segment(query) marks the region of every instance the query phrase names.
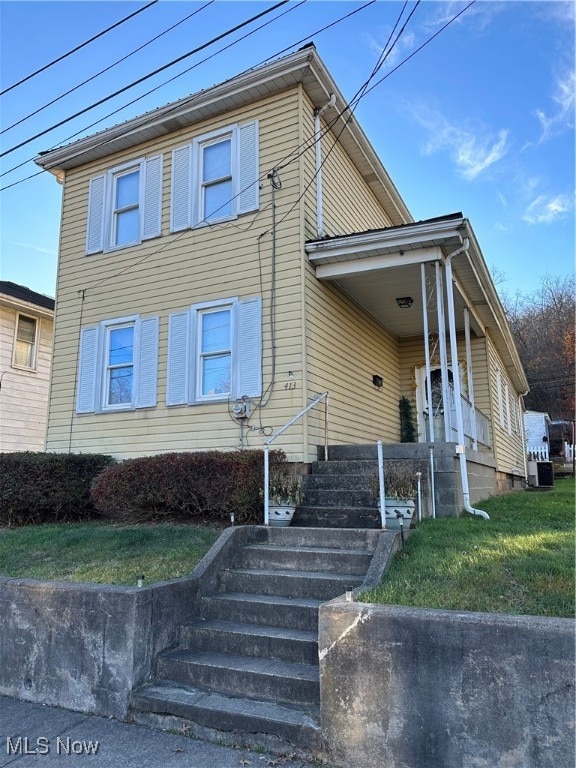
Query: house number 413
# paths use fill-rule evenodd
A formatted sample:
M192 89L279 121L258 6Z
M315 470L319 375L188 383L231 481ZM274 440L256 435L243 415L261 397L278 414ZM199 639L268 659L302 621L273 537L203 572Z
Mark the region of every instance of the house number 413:
M285 383L284 388L286 390L295 390L296 388L296 382L294 381L289 381Z

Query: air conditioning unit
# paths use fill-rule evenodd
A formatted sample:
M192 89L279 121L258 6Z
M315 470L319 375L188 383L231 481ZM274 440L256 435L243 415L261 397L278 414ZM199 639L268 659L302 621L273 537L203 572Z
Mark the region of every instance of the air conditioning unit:
M554 484L554 478L553 465L551 461L527 461L528 477L528 485L531 487L552 487Z

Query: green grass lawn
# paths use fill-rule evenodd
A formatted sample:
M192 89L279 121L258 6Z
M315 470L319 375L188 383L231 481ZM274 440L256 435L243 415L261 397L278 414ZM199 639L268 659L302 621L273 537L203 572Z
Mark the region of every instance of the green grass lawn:
M457 519L424 520L408 539L404 550L397 554L389 572L381 585L362 596L363 601L430 608L568 617L574 616L575 602L574 559L575 486L573 478L557 480L553 489L548 491L519 491L492 498L476 506L489 513L491 521L465 514Z
M59 580L135 586L139 575L144 574L146 584L180 577L190 573L223 530L206 526L178 525L122 526L98 523L70 524L32 526L0 531L0 575L45 580Z

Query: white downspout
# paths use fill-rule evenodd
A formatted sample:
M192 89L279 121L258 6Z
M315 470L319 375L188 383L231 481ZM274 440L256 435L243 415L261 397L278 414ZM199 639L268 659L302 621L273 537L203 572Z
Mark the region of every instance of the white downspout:
M469 238L464 238L463 245L446 257L446 284L450 341L451 358L454 376L453 375L456 421L459 446L458 447L458 455L460 463L460 469L464 509L471 514L489 520L489 516L485 511L471 507L468 481L462 409L461 390L458 369L458 359L453 286L452 259L459 254L467 252L469 247Z
M322 107L314 109L315 131L316 165L316 202L317 224L317 237L324 237L323 218L323 196L322 173L321 136L321 125L320 116L329 108L335 106L336 100L335 94L331 93L328 102Z

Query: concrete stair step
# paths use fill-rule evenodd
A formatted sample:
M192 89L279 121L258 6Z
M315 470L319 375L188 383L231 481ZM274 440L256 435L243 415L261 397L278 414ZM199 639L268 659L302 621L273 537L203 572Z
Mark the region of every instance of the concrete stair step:
M199 686L225 694L241 694L245 697L300 704L319 704L319 668L315 665L281 661L276 659L251 657L181 649L159 654L157 674L159 678L194 687Z
M342 529L368 529L381 530L381 520L379 510L374 507L342 507L316 506L301 506L296 509L291 525L292 528L302 527L307 529L311 527L317 527L323 530L327 528Z
M380 536L379 532L365 529L344 528L340 529L334 528L327 528L323 529L315 527L306 529L290 527L279 528L267 527L268 543L279 546L344 548L350 550L358 550L373 553L377 545Z
M312 489L304 491L302 506L322 506L338 508L342 507L346 508L351 507L376 507L376 502L373 494L370 489L365 490L327 489Z
M323 601L310 598L294 598L271 595L240 593L217 593L202 598L202 615L207 619L217 619L271 626L317 631L318 623L318 608Z
M284 661L318 665L318 643L317 632L283 627L269 627L252 624L217 620L198 620L182 625L180 632L180 647L202 651L214 651L220 653L232 653L254 657L272 658Z
M309 474L304 477L303 487L304 493L315 490L332 490L351 491L355 490L364 491L370 490L372 476L377 476L376 468L372 474L347 474L335 473Z
M363 577L356 574L349 574L271 569L235 569L222 573L221 583L225 591L279 595L289 597L297 597L314 598L320 600L329 600L344 593L348 586L356 587L362 583Z
M236 566L242 568L260 568L269 569L274 568L300 570L321 571L329 573L342 573L364 575L370 563L371 554L356 550L322 547L304 547L278 546L267 544L254 544L238 548Z
M313 475L367 475L377 474L378 470L378 463L376 458L372 459L370 458L347 460L333 460L332 456L328 462L321 461L313 462L311 469Z
M216 733L234 734L234 740L247 744L260 744L270 746L270 738L279 740L272 744L278 751L291 752L291 744L309 750L319 750L321 746L321 734L319 724L319 712L317 707L299 707L264 701L229 696L195 687L183 687L169 681L159 681L142 687L131 694L132 707L138 712L173 716L185 722L187 732L202 737ZM282 743L286 743L286 748L282 749Z

